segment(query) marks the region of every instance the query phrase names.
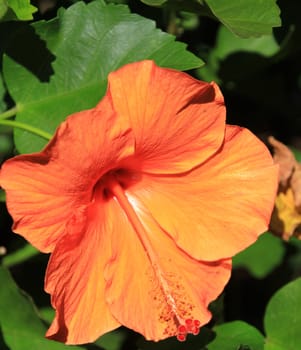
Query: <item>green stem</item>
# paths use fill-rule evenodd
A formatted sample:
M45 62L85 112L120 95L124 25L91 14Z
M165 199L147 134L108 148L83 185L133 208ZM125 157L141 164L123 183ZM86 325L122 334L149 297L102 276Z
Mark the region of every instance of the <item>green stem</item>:
M0 120L9 118L15 115L16 115L16 114L18 110L16 106L0 114Z
M52 136L51 134L41 130L37 128L24 123L19 122L14 120L0 120L0 125L5 125L10 126L15 128L19 128L27 131L49 140L53 137Z

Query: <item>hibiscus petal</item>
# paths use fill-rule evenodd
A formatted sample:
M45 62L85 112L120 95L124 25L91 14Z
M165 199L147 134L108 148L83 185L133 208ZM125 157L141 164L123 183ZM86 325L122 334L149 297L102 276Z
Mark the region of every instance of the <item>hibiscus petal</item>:
M99 178L103 174L134 152L134 142L127 124L122 121L117 121L117 117L112 110L109 98L105 98L95 109L84 111L70 116L58 129L53 139L42 152L30 155L21 155L6 161L0 171L0 186L6 190L8 210L14 219L13 230L23 236L41 251L48 252L52 251L58 239L63 235L66 224L72 217L74 211L82 205L90 201L94 184Z
M202 82L194 79L185 73L158 67L151 61L143 61L127 65L109 75L108 95L111 95L114 108L119 115L129 120L135 137L137 162L145 172L156 173L177 173L189 170L202 162L212 155L220 146L224 138L225 118L225 109L222 95L216 84Z
M179 334L179 327L183 327L190 319L198 325L191 333L197 334L199 327L209 321L211 315L207 308L209 303L221 293L230 276L231 264L229 260L207 263L195 260L178 248L175 244L146 213L133 202L131 204L144 228L144 235L140 236L114 200L106 208L111 211L110 217L115 217L110 237L111 250L113 258L108 264L105 270L105 277L107 281L106 300L112 313L120 323L144 335L146 339L157 341L175 335L185 336L185 334Z
M175 240L176 244L196 259L211 261L232 256L255 241L259 234L267 229L274 202L277 189L277 181L278 167L274 165L271 157L266 147L248 130L237 127L227 126L224 144L220 151L206 162L189 173L178 176L154 176L144 175L141 181L130 189L132 195L148 209L161 227Z
M120 325L112 315L105 301L104 293L105 287L105 282L103 273L105 264L110 258L109 251L104 249L104 241L108 239L109 232L106 226L107 220L103 215L103 211L98 206L93 206L79 213L67 230L67 234L60 240L51 256L46 273L45 290L51 294L51 302L56 311L56 316L46 335L47 337L70 344L81 344L95 341L99 336L120 326Z

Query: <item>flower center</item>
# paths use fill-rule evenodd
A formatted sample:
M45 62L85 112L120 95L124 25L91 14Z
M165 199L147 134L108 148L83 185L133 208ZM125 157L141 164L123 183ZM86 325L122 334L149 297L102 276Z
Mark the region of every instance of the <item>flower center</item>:
M115 195L111 188L113 183L118 184L123 191L127 189L132 185L140 180L141 176L139 173L127 169L122 168L116 169L110 171L101 177L101 178L94 187L94 191L96 192L97 196L100 195L103 200L107 200L111 199Z

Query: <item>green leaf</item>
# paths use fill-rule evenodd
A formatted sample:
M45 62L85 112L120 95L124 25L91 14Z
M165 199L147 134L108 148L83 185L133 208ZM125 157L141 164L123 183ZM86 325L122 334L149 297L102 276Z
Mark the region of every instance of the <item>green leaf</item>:
M18 289L9 272L5 268L0 266L0 327L4 344L6 346L11 350L30 350L34 349L53 350L59 350L68 349L79 350L83 348L74 346L69 346L53 341L45 339L46 328L38 316L35 308L31 300L22 292Z
M47 47L56 58L52 66L54 72L49 81L44 76L42 81L31 71L9 57L4 58L4 75L9 92L16 102L19 110L16 120L36 127L48 132L53 133L58 125L71 113L95 106L105 92L108 73L127 63L147 59L153 59L158 65L183 70L195 68L202 65L202 61L191 53L185 50L186 44L175 42L175 38L155 28L155 23L135 14L130 14L126 5L106 5L99 0L86 5L82 2L78 2L67 10L61 9L56 19L47 22L42 21L35 24L34 28L39 37L47 42ZM22 153L38 151L45 145L45 139L32 135L25 131L15 130L15 140L18 150ZM40 71L49 64L53 56L46 54L38 60L35 70ZM14 43L25 40L22 36L15 38ZM26 49L37 52L33 46Z
M264 337L257 329L250 325L244 322L240 321L232 321L234 322L225 323L215 327L212 329L215 331L216 335L215 339L207 345L208 350L238 350L242 349L255 350L263 350L264 342Z
M264 35L271 34L273 27L278 27L281 25L280 10L276 3L276 0L233 0L229 1L213 0L140 0L149 6L165 6L175 11L187 11L198 14L202 16L206 16L214 18L222 23L235 34L243 38L250 37L258 37Z
M29 20L33 19L33 12L34 14L37 10L38 9L34 6L30 4L30 0L7 0L7 2L9 6L14 12L16 16L19 20Z
M252 245L248 248L237 255L233 259L233 266L237 268L238 267L243 267L247 269L255 278L264 278L271 272L279 265L280 265L284 257L285 252L285 248L283 242L277 237L276 237L270 233L265 233ZM267 252L272 252L271 254L267 254Z
M39 254L39 251L35 248L29 244L25 244L23 247L12 253L5 256L2 260L2 262L3 266L10 267L21 263Z
M242 37L256 37L272 33L272 28L277 27L281 25L280 14L280 10L276 3L276 0L233 0L229 1L213 0L205 0L214 15L227 27L235 34Z
M55 310L51 307L43 307L39 309L39 313L40 317L48 323L50 324L54 318L55 316Z
M6 0L0 0L0 20L4 17L8 9L8 5Z
M264 350L292 350L301 349L301 334L300 330L301 320L301 314L300 310L301 300L301 278L299 278L289 283L276 292L268 303L264 319L264 326L266 334L266 342Z
M246 52L255 53L261 55L265 57L271 57L277 53L280 49L279 45L276 41L273 35L266 35L259 38L242 38L238 37L231 32L225 27L220 27L217 37L217 42L215 52L216 57L220 60L224 60L230 55L237 52Z

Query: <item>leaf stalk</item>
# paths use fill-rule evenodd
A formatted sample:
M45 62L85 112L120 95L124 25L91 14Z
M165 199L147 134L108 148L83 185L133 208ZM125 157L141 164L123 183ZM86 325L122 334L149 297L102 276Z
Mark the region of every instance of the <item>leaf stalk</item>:
M49 133L37 128L30 125L13 120L2 120L0 117L0 125L5 125L10 126L14 128L18 128L29 132L38 136L42 137L47 140L50 140L52 137L53 136Z

